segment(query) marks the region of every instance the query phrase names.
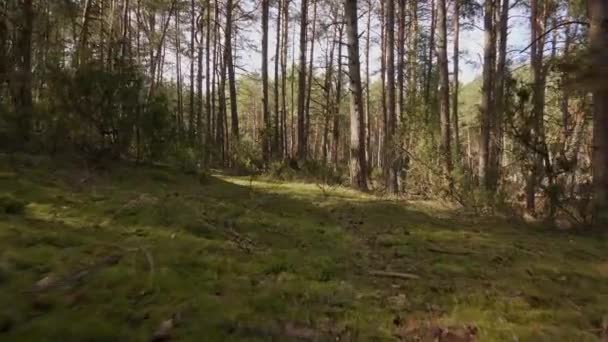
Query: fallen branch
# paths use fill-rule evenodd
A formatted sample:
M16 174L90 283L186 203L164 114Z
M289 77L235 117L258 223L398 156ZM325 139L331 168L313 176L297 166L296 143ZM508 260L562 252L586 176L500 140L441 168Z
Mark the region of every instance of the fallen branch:
M388 271L370 271L369 274L373 276L384 277L393 278L406 279L411 280L420 279L421 277L415 274L409 273L394 272Z

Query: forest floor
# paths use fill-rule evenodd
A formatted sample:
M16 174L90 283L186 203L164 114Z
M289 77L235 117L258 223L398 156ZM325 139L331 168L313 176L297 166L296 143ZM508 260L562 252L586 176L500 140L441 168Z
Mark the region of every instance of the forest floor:
M0 158L0 286L0 340L27 341L143 341L171 337L179 341L281 340L433 340L431 336L443 336L437 341L597 341L608 331L608 236L595 233L558 231L495 218L479 218L438 203L392 201L340 188L220 175L205 177L184 174L166 167L119 164L90 173L81 168L35 157L12 159Z

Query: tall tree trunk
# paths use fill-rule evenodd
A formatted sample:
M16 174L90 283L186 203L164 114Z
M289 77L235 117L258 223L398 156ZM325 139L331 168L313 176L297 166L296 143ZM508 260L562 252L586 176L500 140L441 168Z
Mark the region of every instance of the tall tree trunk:
M204 71L203 67L204 51L203 53L204 26L203 15L204 7L201 6L201 12L198 18L197 29L200 40L198 41L197 62L197 104L196 127L196 145L199 149L201 153L202 161L205 162L205 156L202 150L206 134L204 134L203 129L204 102L203 83L203 75Z
M410 1L410 19L409 23L410 27L409 31L408 58L408 68L409 72L408 83L408 92L409 101L408 106L411 113L415 112L417 103L418 91L418 50L418 1Z
M460 34L460 0L453 0L454 6L453 29L454 33L453 54L453 78L452 111L452 126L454 134L454 145L455 157L457 161L460 160L461 151L460 150L459 121L459 112L458 114L459 106L458 102L459 100L459 54L460 52L459 48Z
M217 88L217 98L218 104L216 122L216 144L219 148L219 152L222 166L226 166L226 158L227 150L226 145L227 137L226 139L227 133L225 129L226 125L226 109L227 105L226 100L226 80L225 59L220 48L220 24L221 19L220 14L219 1L215 0L215 18L214 47L214 73L219 78Z
M16 66L16 84L12 86L13 90L13 100L16 112L18 116L17 123L17 127L19 135L23 142L28 142L30 138L32 119L33 102L32 95L32 41L34 17L35 16L33 2L32 0L23 0L21 8L22 14L22 21L18 33L18 37L16 50L18 55Z
M344 0L345 22L346 20L348 43L349 67L350 89L351 96L350 105L350 174L351 184L361 190L367 190L367 179L365 149L365 121L361 81L359 55L359 47L357 4L357 0Z
M287 142L288 137L287 130L287 67L289 32L289 8L290 0L283 0L283 7L284 5L283 13L284 19L283 21L284 25L282 45L283 44L281 68L282 108L282 151L283 156L289 154Z
M430 36L428 46L428 57L426 66L425 71L426 69L425 91L424 96L426 108L426 119L429 120L430 119L431 99L431 94L430 94L432 79L433 60L435 45L436 21L436 0L431 0L430 7L431 16L430 27Z
M493 84L492 79L494 71L494 58L495 48L492 31L494 30L493 26L494 0L485 0L484 9L484 54L483 75L482 96L480 108L480 126L479 149L479 161L478 170L479 182L482 187L489 190L491 184L489 171L490 163L490 151L491 117L494 113L493 96Z
M437 39L437 56L439 76L439 87L438 91L439 99L440 121L441 127L441 149L444 165L444 172L448 180L451 192L453 186L451 174L452 172L451 142L451 135L449 111L449 76L447 50L447 39L446 0L438 0L437 5L437 21L438 26Z
M281 157L282 153L280 145L282 140L281 135L282 131L280 125L281 125L280 94L279 67L281 63L281 33L282 5L281 0L279 0L277 4L277 13L276 36L276 40L274 72L274 102L275 106L274 124L273 144L272 150L275 155Z
M333 106L332 89L333 71L334 65L333 65L336 40L336 30L333 35L328 35L328 39L329 55L326 62L326 69L324 87L325 98L326 104L324 110L323 144L322 155L323 164L327 164L329 151L329 129L331 114L333 111Z
M496 189L498 181L500 177L500 164L502 159L503 131L503 122L506 105L505 100L505 85L507 73L506 65L507 57L508 24L510 3L509 0L502 0L499 23L499 38L498 59L496 69L495 91L494 95L495 107L495 126L494 128L496 137L492 144L491 161L492 165L491 167L493 176L491 180L490 188Z
M92 6L92 0L85 0L83 13L82 16L82 27L79 41L78 46L76 52L76 59L75 57L76 67L77 67L88 60L88 47L89 29L89 25L91 14L90 14ZM32 1L30 0L25 0L23 3L23 9L25 12L27 7L31 7ZM113 23L113 18L111 18L111 19Z
M130 45L130 4L130 0L124 0L123 4L122 25L121 53L122 62L125 63L127 59L131 56Z
M590 46L593 57L594 70L602 73L598 79L596 87L593 91L593 123L594 127L593 132L593 154L592 158L593 168L594 208L594 220L597 225L608 222L608 133L608 89L605 81L608 68L608 2L601 0L589 0L588 5L588 10L590 22L589 38Z
M339 43L338 46L337 65L336 86L336 92L335 97L333 118L332 133L333 146L332 155L334 169L337 170L339 165L340 126L340 108L342 92L342 48L343 44ZM342 43L343 37L343 26L341 23L338 27L338 41Z
M397 194L399 190L398 183L398 166L396 134L396 123L397 119L395 109L395 65L394 50L395 44L394 29L395 7L395 0L387 0L385 6L385 29L386 41L385 45L386 67L386 103L385 142L384 144L386 160L384 164L386 176L386 184L388 192L392 194Z
M301 0L301 11L300 34L300 54L298 70L298 113L297 117L298 139L298 150L297 157L301 160L306 160L307 156L307 143L308 133L306 130L305 106L306 84L306 63L307 41L307 22L308 0Z
M177 103L177 118L178 136L181 142L183 142L184 132L183 102L182 82L181 63L181 52L180 54L181 47L179 17L179 11L177 11L175 17L175 42L176 50L175 48L176 69Z
M290 132L290 157L292 158L297 157L297 153L296 149L298 148L297 144L299 137L296 131L296 122L297 118L295 116L296 105L294 104L295 98L295 73L296 69L295 56L295 39L296 25L294 25L292 35L292 42L293 40L291 58L292 56L291 80L290 84L291 84L290 90L291 98ZM301 70L301 68L298 68L298 74ZM299 98L298 100L298 106L299 104Z
M234 7L233 0L227 0L226 5L226 24L225 28L224 59L225 70L227 71L228 76L231 118L231 129L232 139L238 142L240 138L239 134L238 109L236 87L236 82L232 46L233 12Z
M383 135L386 130L388 121L387 117L386 82L386 34L385 1L380 1L380 24L381 28L380 37L381 63L381 67L380 71L381 77L381 95L382 117L382 125L379 125L378 134L378 168L382 167L385 174L386 175L388 171L385 168L384 162L386 158L385 147L385 135Z
M211 87L211 77L212 79L211 70L211 34L214 26L211 21L211 0L207 0L206 5L206 37L205 69L205 100L206 122L206 158L209 159L211 150L210 145L213 140L213 116L212 98L214 93Z
M365 87L365 94L366 98L365 103L365 120L367 124L366 135L366 148L367 170L370 174L372 167L372 156L373 154L371 142L372 129L371 128L370 103L370 59L371 27L371 21L373 9L373 5L372 0L367 1L368 9L366 31L366 64Z
M171 6L163 24L160 38L157 45L152 47L150 51L150 76L151 83L148 92L148 101L152 99L155 93L156 87L159 79L162 78L162 70L159 70L163 64L163 50L165 46L165 39L170 23L172 14L175 10L177 0L172 0ZM154 30L155 24L155 15L153 14L150 19L150 32L151 38L155 36ZM108 55L112 55L110 51ZM109 46L112 46L110 42Z
M532 140L528 143L532 145L532 166L527 177L526 186L526 208L529 214L536 215L536 203L535 199L537 187L541 180L542 163L543 163L542 157L537 151L544 140L544 120L545 82L543 62L544 46L544 38L543 36L546 7L540 0L531 0L531 38L532 42L531 47L532 91Z
M262 0L262 94L263 92L262 104L264 128L262 134L262 153L265 164L268 165L270 158L270 136L271 132L270 121L269 103L268 78L268 32L269 10L269 0Z
M195 0L190 0L190 17L191 21L190 34L190 45L189 49L190 59L190 71L189 94L190 92L189 101L189 144L194 147L196 130L195 123L195 117L196 113L195 106L195 61L195 50L196 28Z
M398 28L397 51L397 112L399 121L403 124L405 116L404 76L405 66L405 37L406 15L406 0L398 0Z
M313 0L313 9L312 30L310 40L311 41L310 48L309 62L307 75L308 79L306 95L305 114L305 130L307 135L311 134L310 117L310 104L311 100L312 86L314 79L313 66L316 34L317 14L317 8L318 0Z

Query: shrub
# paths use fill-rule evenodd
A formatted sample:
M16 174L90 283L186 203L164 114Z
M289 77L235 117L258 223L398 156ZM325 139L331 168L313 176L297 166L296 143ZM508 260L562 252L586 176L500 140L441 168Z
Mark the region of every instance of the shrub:
M264 165L259 145L247 138L244 138L238 141L232 141L231 158L234 171L238 174L251 174L263 171Z
M185 148L178 148L175 154L175 162L180 168L184 172L188 174L196 174L199 169L199 163L198 156L196 150L190 147Z

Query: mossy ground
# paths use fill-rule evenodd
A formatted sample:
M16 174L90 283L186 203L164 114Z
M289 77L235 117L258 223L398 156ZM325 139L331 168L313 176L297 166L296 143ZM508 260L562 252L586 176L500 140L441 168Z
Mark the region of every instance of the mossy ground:
M219 175L203 179L167 168L118 164L93 172L43 159L32 163L3 158L0 163L0 196L27 203L22 212L0 213L0 340L31 341L147 341L162 321L178 313L180 319L172 332L174 339L190 341L325 339L360 340L386 340L416 338L413 327L476 325L480 341L598 341L608 317L608 238L604 235L555 231L502 220L467 217L461 211L429 203L390 201L344 189L322 189L313 184L282 183ZM39 292L34 285L44 278L68 279L112 254L122 256L118 263L93 270L78 279ZM411 280L383 278L368 273L375 270L414 273L421 278Z

